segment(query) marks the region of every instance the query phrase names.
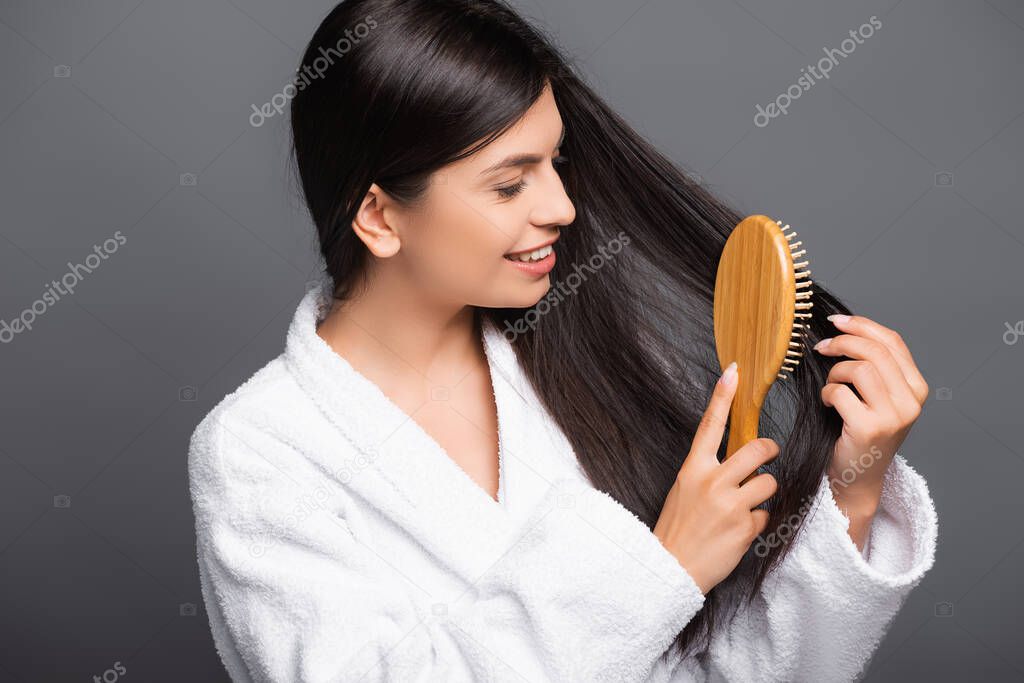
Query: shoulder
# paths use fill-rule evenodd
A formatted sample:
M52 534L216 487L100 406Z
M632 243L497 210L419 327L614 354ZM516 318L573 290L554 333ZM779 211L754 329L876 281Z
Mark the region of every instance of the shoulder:
M278 356L225 396L209 411L192 432L188 450L188 475L191 494L197 509L206 504L228 504L232 500L240 504L263 494L272 495L293 487L310 470L302 453L303 447L288 435L302 432L317 415L317 408L294 380L282 356Z
M282 357L278 356L262 367L235 389L223 397L204 417L192 433L190 446L201 445L215 439L227 423L233 426L264 421L268 415L273 414L275 407L291 404L289 390L295 388Z

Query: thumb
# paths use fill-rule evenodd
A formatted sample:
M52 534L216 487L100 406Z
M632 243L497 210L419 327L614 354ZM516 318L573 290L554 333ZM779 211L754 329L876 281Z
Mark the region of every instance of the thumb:
M732 402L738 383L738 368L735 360L726 369L715 386L692 443L691 453L695 454L700 459L713 459L717 464L717 455L727 423Z

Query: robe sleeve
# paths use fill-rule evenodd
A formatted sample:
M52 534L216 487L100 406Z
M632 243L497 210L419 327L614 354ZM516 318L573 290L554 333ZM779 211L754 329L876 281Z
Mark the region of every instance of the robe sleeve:
M199 426L190 443L189 470L203 595L218 651L234 681L295 682L422 680L541 680L642 681L679 632L703 606L704 597L692 578L637 517L605 493L576 480L559 480L514 535L505 554L466 587L462 598L438 608L436 598L416 582L427 582L415 568L395 567L359 535L330 501L340 483L301 472L302 457L286 443L239 419L222 416Z
M856 680L908 595L933 564L937 538L937 515L925 481L898 452L885 473L880 501L864 552L859 551L848 534L849 520L837 505L825 475L790 552L767 577L754 601L740 610L727 628L713 634L708 659L702 663L703 676L712 681L773 680L829 682Z

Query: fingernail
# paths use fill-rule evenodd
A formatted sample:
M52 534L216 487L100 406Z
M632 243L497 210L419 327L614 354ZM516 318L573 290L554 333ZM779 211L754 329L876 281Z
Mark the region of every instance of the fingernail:
M730 386L735 382L737 375L737 364L734 360L726 369L719 380L723 386Z
M834 314L827 316L827 319L835 323L844 323L850 321L850 316L845 314Z
M813 348L819 351L827 347L830 343L832 339L830 338L825 338L818 342Z

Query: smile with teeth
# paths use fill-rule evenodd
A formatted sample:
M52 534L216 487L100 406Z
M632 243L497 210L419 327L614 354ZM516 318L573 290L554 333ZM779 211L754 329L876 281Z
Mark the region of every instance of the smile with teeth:
M503 258L514 261L528 262L541 260L551 254L553 250L551 245L549 245L536 250L519 254L507 255Z

